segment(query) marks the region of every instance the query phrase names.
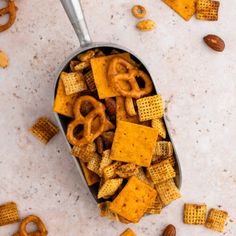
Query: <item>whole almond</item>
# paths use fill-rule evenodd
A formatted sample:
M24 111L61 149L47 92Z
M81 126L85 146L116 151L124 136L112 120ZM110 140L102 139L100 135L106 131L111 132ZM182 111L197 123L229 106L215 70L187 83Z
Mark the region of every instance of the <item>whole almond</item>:
M224 44L223 38L222 40L219 36L215 35L208 35L203 38L206 44L211 48L216 51L220 52L224 51L225 47L225 42Z
M163 233L163 236L176 236L176 230L174 226L170 224L171 225L168 225L165 229Z

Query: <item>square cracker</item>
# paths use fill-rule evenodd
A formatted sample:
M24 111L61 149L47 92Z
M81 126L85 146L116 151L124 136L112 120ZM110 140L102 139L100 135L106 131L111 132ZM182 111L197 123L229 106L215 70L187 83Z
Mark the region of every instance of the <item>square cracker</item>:
M173 201L181 197L181 195L178 188L177 188L173 179L170 179L166 181L156 185L155 186L156 189L159 194L160 198L164 205L168 205L169 204Z
M55 99L53 109L53 111L62 115L70 117L74 117L73 110L73 106L78 96L78 94L73 94L68 96L66 95L64 85L62 80L60 79L59 79L56 96Z
M158 134L158 131L152 128L123 121L119 121L117 125L111 151L110 159L124 162L133 163L142 166L147 167L150 165L153 151L154 151L157 138Z
M127 60L130 60L130 54L126 53L121 53L123 54L119 54L102 57L95 58L91 59L91 65L94 79L98 93L100 99L104 99L105 98L119 96L119 93L118 93L111 88L108 83L108 81L107 72L110 61L113 57L119 56L122 57Z
M110 206L110 209L125 218L135 223L139 221L146 211L152 204L154 201L156 197L157 193L154 189L142 181L137 178L137 177L134 176L130 178L128 182L122 190L118 195L113 201Z
M196 6L196 18L200 20L217 21L218 19L218 13L220 5L220 3L219 1L205 0L198 0Z
M202 224L202 226L205 222L207 208L206 204L200 204L202 205L194 204L185 204L184 207L184 223L187 224L193 224L197 225Z
M132 230L129 228L128 228L119 236L136 236L136 234L132 231L134 230Z
M2 205L0 205L0 226L1 226L14 223L18 221L19 221L19 215L16 203L12 202L7 203Z
M150 167L147 168L147 170L154 184L157 184L166 181L166 180L174 178L176 175L175 171L170 162L168 161L170 160L165 160L161 162L150 166Z
M228 217L228 213L225 211L220 210L216 209L211 209L208 215L205 225L208 228L219 232L223 232L227 217Z
M164 2L165 3L177 13L185 20L187 21L191 19L191 18L195 13L196 10L195 7L196 0L163 0Z

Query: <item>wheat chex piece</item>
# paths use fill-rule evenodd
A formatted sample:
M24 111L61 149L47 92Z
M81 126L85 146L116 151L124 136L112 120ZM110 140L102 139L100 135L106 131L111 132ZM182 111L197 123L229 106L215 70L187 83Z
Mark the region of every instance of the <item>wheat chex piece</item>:
M121 234L119 235L122 236L136 236L136 235L132 229L128 228Z
M88 162L92 159L95 154L96 150L96 146L94 142L93 142L91 143L90 143L86 145L80 147L78 146L73 146L71 153L74 156L78 158L82 161L84 162Z
M225 211L220 210L216 209L211 209L209 213L208 214L207 219L205 223L205 227L206 227L213 230L220 232L224 232L224 229L227 217L228 217L228 213Z
M19 221L19 215L16 203L12 202L8 202L8 203L1 205L0 206L0 226L1 226L14 223L18 221Z
M162 97L159 95L153 95L155 96L150 96L138 99L137 102L138 112L139 116L139 120L141 121L154 120L152 119L162 118L164 114L164 111Z
M100 177L92 171L88 169L85 163L80 160L80 164L82 168L85 179L89 187L90 186L91 186L100 181Z
M106 180L99 190L98 193L98 199L103 198L108 198L114 195L115 193L121 185L123 181L123 179L121 178L118 178L114 179L110 179Z
M120 162L115 162L107 166L103 169L103 177L106 179L110 179L116 177L116 169L123 164Z
M46 144L57 134L59 130L48 118L44 117L39 117L41 118L38 118L34 125L30 128L30 132L39 139L42 143Z
M147 209L146 213L153 214L160 214L163 207L163 204L158 194L157 195L157 196L155 200L151 206Z
M94 79L92 70L88 71L84 76L84 78L88 87L91 92L95 92L97 90Z
M157 184L166 181L166 180L174 178L176 175L175 171L171 164L170 164L169 160L165 160L161 162L150 166L150 167L147 168L147 170L154 184Z
M215 21L219 20L218 19L218 13L220 5L220 3L219 1L205 0L198 0L196 6L196 18L200 20Z
M152 179L150 179L146 176L142 167L140 167L139 166L138 171L135 175L138 179L144 182L152 187L154 187L154 183L150 180Z
M133 176L128 180L128 182L115 199L114 199L110 205L110 209L128 220L133 222L135 223L139 221L149 207L151 206L155 199L157 194L156 190L151 187L144 182L140 180L137 177Z
M151 122L151 125L153 128L158 130L158 135L164 139L166 138L166 131L164 123L162 118L156 118L155 120L154 118Z
M66 95L69 95L77 93L82 91L87 90L87 86L85 82L83 74L78 72L72 72L70 73L62 72L60 76L60 78L63 82L65 90Z
M111 150L111 154L110 158L113 160L131 163L146 167L150 166L153 151L154 151L158 134L156 130L152 128L141 125L135 124L128 122L122 121L117 122L117 126Z
M110 158L110 151L109 149L104 151L103 150L102 159L100 163L99 171L101 174L102 177L103 175L103 171L105 167L109 166L112 162L112 160Z
M173 146L171 142L167 141L157 141L155 149L155 153L157 156L161 156L168 157L173 155Z
M205 222L207 208L206 204L184 204L184 223L187 224L195 224L197 225L202 224L202 226Z
M110 203L110 201L106 201L106 202L99 203L98 206L100 210L100 216L102 217L106 217L110 219L111 220L116 221L120 221L119 218L119 216L114 212L113 212L109 209L111 201Z
M96 153L94 153L94 155L92 159L88 162L87 167L87 168L95 173L100 176L101 174L99 171L101 159L100 155Z
M94 79L98 93L100 99L104 99L105 98L118 96L119 94L110 87L109 85L107 73L108 67L110 62L113 57L119 56L129 61L130 59L130 54L126 53L122 53L120 54L112 55L108 56L93 58L91 60L91 65L94 78Z
M195 13L196 10L195 7L196 0L163 0L164 4L165 3L171 8L185 20L187 21L191 19L191 18Z
M133 163L128 163L130 164L126 164L122 165L116 169L116 173L119 177L124 178L128 178L132 176L137 174L139 172L138 167L137 165Z
M181 195L178 188L177 188L173 179L170 179L166 181L155 185L155 187L160 197L160 198L164 205L165 206L169 204L173 201L181 197Z
M54 103L53 110L54 112L70 117L74 117L73 110L73 106L78 96L78 94L74 94L69 96L66 95L64 85L62 80L60 79L59 79L56 96Z

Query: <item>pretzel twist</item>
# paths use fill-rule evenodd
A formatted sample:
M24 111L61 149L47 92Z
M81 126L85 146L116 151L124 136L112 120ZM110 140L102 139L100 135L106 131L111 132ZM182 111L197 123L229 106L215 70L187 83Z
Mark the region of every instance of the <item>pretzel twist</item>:
M5 16L3 15L9 14L9 18L7 23L2 25L0 25L0 32L2 32L6 30L11 27L14 23L16 18L16 7L14 1L15 0L8 0L8 6L4 8L0 9L0 16Z

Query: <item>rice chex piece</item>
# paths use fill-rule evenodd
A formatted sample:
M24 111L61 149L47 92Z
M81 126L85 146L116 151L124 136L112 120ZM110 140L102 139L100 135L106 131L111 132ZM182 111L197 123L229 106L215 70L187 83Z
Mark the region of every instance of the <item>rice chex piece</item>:
M124 178L128 178L132 176L137 174L138 172L138 166L133 163L127 163L129 164L125 164L120 166L116 169L116 174L121 177Z
M162 118L155 118L157 119L153 119L151 122L151 124L153 128L158 130L158 135L164 139L166 138L166 131L164 123Z
M220 5L220 3L219 1L205 0L198 0L196 6L196 18L200 20L215 21L219 20L218 19L218 13Z
M200 204L202 205L196 204L184 204L184 223L187 224L195 224L197 225L202 224L202 226L205 222L207 208L206 204Z
M155 149L155 154L158 156L166 156L166 157L174 155L173 154L173 147L171 142L167 141L157 141Z
M108 179L116 177L116 169L123 164L120 162L115 162L110 165L106 166L103 170L103 177L106 179Z
M148 208L146 212L146 213L153 214L160 214L163 207L163 204L158 194L155 200L151 206L151 207Z
M38 138L42 143L46 144L57 134L59 130L48 118L44 117L39 117L41 118L38 118L35 124L30 128L30 132Z
M206 227L213 230L220 232L224 232L224 228L228 214L226 211L224 211L216 209L211 209L209 213L206 221L205 226Z
M19 215L16 203L12 202L8 202L8 203L1 205L0 206L0 226L1 226L14 223L19 221Z
M94 153L94 155L92 159L88 162L87 167L87 168L95 173L100 176L101 174L99 171L101 159L100 155L96 153Z
M161 162L150 166L150 167L147 168L147 170L154 184L157 184L166 181L166 180L174 178L176 175L175 171L169 161L170 160L165 160Z
M103 175L103 171L105 167L109 166L112 162L112 160L110 158L110 150L105 150L104 152L103 150L102 159L100 163L99 171L101 174L102 177Z
M94 142L90 143L86 145L80 147L78 146L73 146L71 154L78 158L82 161L84 162L88 162L92 159L95 154L96 150L96 146Z
M160 197L160 198L164 205L168 205L169 204L173 201L181 197L181 195L178 188L177 188L173 179L170 179L166 181L159 184L155 185L155 187Z
M110 179L106 180L99 190L98 195L98 199L103 198L108 198L114 195L115 193L121 185L123 181L123 179L121 178L118 178L114 179Z
M144 121L151 120L159 118L162 118L164 113L163 103L162 99L160 95L153 95L155 96L151 96L138 99L137 102L138 112L140 121Z

